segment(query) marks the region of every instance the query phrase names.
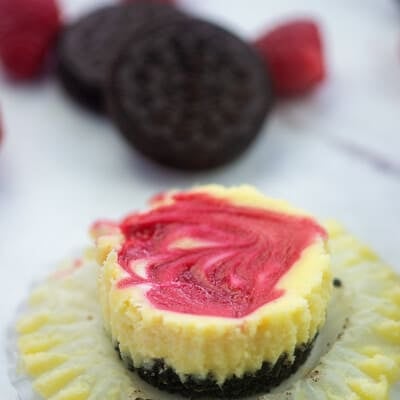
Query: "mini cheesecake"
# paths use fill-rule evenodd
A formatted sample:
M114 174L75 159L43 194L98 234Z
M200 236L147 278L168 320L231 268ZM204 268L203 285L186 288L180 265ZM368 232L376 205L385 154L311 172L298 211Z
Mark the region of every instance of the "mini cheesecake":
M155 196L148 211L129 215L119 223L97 222L91 231L95 238L99 268L98 278L99 298L106 330L125 363L146 381L160 389L192 397L211 396L233 398L271 390L296 371L306 359L325 320L327 307L332 292L332 279L326 232L312 216L281 201L270 199L248 186L229 188L212 185L181 192L173 191Z

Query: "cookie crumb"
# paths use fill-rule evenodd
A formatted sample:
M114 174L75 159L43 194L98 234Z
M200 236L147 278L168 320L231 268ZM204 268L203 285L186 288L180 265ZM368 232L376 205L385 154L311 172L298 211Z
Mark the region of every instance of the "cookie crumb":
M311 371L310 375L309 373L309 377L314 383L318 383L320 378L320 373L318 369Z
M333 286L337 288L343 287L341 286L343 285L341 280L337 278L334 278L333 281Z

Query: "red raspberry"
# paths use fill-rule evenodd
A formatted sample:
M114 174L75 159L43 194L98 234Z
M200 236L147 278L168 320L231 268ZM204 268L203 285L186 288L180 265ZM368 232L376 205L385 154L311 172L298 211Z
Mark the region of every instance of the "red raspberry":
M319 29L316 23L311 20L305 19L303 20L296 20L285 23L266 33L256 40L255 45L268 66L269 73L271 74L274 86L278 95L283 96L290 96L304 94L313 88L325 78L325 69L321 36Z
M8 73L16 79L28 79L37 75L42 69L51 47L54 43L57 35L61 26L61 21L59 9L55 0L0 0L0 59Z

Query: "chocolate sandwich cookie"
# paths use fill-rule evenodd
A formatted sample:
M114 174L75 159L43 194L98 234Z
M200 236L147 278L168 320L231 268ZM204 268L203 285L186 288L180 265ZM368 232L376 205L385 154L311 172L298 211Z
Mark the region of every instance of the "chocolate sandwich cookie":
M104 109L103 94L104 86L110 67L117 55L122 44L133 32L149 26L156 22L177 18L184 18L184 14L180 13L177 9L169 5L138 0L132 3L106 6L82 17L64 30L58 48L58 75L64 87L76 100L92 109L100 111Z
M244 151L257 135L273 102L271 83L262 61L251 47L235 35L211 23L196 19L182 19L168 25L156 26L133 34L125 44L113 65L107 87L107 103L110 114L127 140L140 151L157 162L182 169L204 169L218 166L232 160Z

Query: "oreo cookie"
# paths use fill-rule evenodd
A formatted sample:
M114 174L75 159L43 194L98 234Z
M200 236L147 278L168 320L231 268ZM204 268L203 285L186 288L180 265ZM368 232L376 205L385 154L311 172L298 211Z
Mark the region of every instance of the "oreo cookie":
M272 86L264 65L255 50L235 35L211 23L196 19L184 19L165 25L157 25L133 34L123 47L111 70L110 79L107 86L107 105L111 116L128 142L148 157L162 164L183 169L200 170L219 166L232 160L241 154L256 137L273 103Z
M58 77L69 94L82 104L92 109L99 111L104 110L104 88L110 68L118 54L121 46L133 33L156 22L173 20L175 18L184 18L184 15L173 6L156 2L138 0L131 3L106 6L84 16L66 28L61 36L58 47Z

